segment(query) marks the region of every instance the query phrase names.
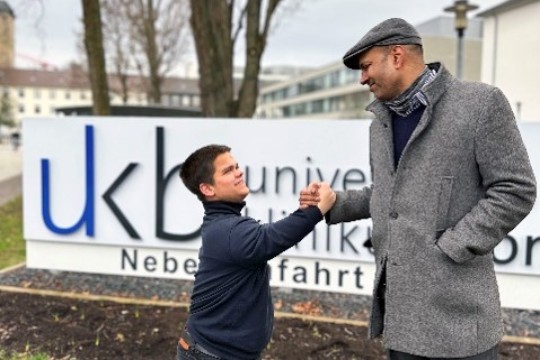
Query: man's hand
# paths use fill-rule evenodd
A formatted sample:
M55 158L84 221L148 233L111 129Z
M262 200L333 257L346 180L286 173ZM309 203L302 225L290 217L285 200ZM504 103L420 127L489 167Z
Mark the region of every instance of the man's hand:
M299 200L300 204L300 208L304 208L308 206L317 206L320 200L319 191L321 184L316 182L311 182L308 187L303 188L300 192Z
M318 205L317 205L321 211L324 216L333 206L336 200L336 194L330 187L328 183L324 182L320 183L319 190L318 189L320 199Z

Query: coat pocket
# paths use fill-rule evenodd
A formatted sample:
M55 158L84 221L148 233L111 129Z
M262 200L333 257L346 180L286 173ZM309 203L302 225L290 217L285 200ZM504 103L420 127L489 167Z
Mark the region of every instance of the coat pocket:
M448 215L452 193L453 184L454 176L443 176L441 179L441 183L439 195L438 200L438 206L436 228L436 232L444 231L448 226Z

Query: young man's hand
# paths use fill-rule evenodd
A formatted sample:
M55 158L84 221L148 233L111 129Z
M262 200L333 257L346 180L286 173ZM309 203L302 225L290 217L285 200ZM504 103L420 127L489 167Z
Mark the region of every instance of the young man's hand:
M304 188L300 191L299 201L300 205L300 208L304 208L308 206L317 206L320 200L319 191L320 183L316 182L311 182L308 187Z

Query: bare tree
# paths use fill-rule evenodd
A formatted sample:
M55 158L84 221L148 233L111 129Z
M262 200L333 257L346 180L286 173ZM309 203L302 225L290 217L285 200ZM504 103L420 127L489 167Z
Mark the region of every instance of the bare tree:
M12 107L12 102L8 94L6 92L0 96L0 131L3 126L10 128L14 127L16 125ZM0 143L2 139L2 134L0 132Z
M191 26L195 42L199 67L202 112L207 117L251 117L255 111L259 82L258 78L261 66L261 59L267 43L271 23L278 7L284 0L245 0L238 3L233 0L190 0L191 8ZM243 78L237 96L234 88L233 77L233 67L234 51L237 40L242 32L245 36L245 62Z
M93 99L93 111L94 115L106 115L110 114L110 107L108 85L108 81L106 71L106 66L103 47L101 17L99 0L82 0L84 31L84 41L88 62L89 74Z
M115 34L108 40L110 44L109 49L113 49L114 64L116 74L128 74L134 67L138 70L140 75L148 78L147 89L149 100L154 103L161 103L161 87L164 77L177 65L187 49L189 25L188 20L189 8L186 0L102 0L107 4L106 9L112 13L106 15L107 26L113 29Z
M123 104L127 104L129 97L129 85L128 87L129 74L135 72L135 67L133 61L133 46L130 40L130 28L129 23L124 16L122 9L122 3L118 0L102 0L101 3L103 19L103 31L109 35L104 40L104 45L107 63L111 68L111 72L115 74L118 82L118 88L112 85L110 91L117 93L121 96Z

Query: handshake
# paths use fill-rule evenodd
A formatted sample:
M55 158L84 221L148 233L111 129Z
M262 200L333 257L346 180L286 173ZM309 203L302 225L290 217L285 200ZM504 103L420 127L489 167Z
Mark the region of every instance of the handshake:
M330 187L328 183L324 182L312 182L306 187L301 190L299 198L300 208L304 208L308 206L318 206L323 216L332 208L336 200L336 194Z

